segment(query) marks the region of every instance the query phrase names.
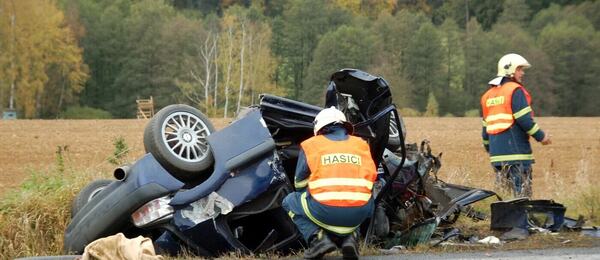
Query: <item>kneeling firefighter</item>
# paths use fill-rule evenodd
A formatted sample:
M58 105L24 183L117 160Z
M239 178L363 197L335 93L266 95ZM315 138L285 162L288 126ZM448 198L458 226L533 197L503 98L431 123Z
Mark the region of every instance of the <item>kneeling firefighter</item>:
M345 115L334 107L322 110L316 117L314 123L314 136L301 143L301 148L296 169L295 182L296 191L288 195L283 201L283 207L287 210L309 246L305 253L304 257L308 259L320 258L340 247L344 259L355 259L359 256L357 239L358 239L357 229L364 220L370 217L373 211L374 203L372 193L372 188L377 176L375 165L370 153L370 147L363 139L351 135L353 131L353 127L346 119Z

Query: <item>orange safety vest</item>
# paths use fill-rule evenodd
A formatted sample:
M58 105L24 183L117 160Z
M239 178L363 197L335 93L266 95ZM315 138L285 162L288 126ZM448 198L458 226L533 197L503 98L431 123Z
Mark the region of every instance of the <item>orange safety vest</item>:
M311 172L308 184L308 190L312 197L319 202L329 206L346 207L363 206L370 200L373 184L376 179L376 168L374 163L370 154L370 147L365 141L357 137L351 136L346 140L340 141L333 141L328 139L322 135L318 135L301 143L301 147L305 151L308 166Z
M521 88L525 95L528 105L531 106L531 98L528 92L520 84L513 82L508 82L500 86L490 88L481 98L481 105L483 113L483 119L486 123L486 132L489 134L498 134L508 129L513 125L515 120L512 109L512 97L513 93L516 89Z

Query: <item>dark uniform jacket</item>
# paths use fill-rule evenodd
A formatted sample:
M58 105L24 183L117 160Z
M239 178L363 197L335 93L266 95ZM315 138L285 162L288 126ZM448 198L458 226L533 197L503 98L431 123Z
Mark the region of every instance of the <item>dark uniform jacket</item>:
M483 119L482 137L484 146L489 153L491 163L495 166L520 164L529 165L535 162L532 152L531 146L529 141L530 137L534 138L538 142L543 140L545 134L533 119L533 111L528 103L524 92L521 88L517 88L512 95L512 109L515 122L509 129L498 134L488 134L486 130L486 123ZM505 77L500 84L503 84L511 80Z

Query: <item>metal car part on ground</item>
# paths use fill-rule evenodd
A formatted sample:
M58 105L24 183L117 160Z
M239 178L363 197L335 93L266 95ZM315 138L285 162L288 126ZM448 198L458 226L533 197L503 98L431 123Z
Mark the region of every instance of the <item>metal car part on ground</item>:
M502 200L495 192L482 189L447 183L441 180L429 179L425 185L425 190L429 197L437 204L437 208L436 212L443 222L447 224L454 224L461 213L471 218L476 221L484 220L488 218L484 213L474 210L470 205L476 202L495 196L498 200Z
M566 209L563 205L550 200L531 200L527 198L517 198L512 200L495 202L491 204L491 224L490 228L493 230L508 230L514 228L518 228L526 230L535 227L546 229L555 232L561 229L565 221L565 213Z

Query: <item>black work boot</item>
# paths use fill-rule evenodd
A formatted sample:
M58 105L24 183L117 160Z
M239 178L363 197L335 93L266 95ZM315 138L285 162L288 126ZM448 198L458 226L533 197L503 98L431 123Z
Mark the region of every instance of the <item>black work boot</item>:
M357 234L358 233L354 232L353 233L344 238L341 248L343 259L358 259L359 257L359 248L357 240L358 239Z
M314 234L313 234L309 240L309 249L305 250L304 257L306 259L320 259L326 254L333 251L338 247L334 244L323 230L320 230Z

